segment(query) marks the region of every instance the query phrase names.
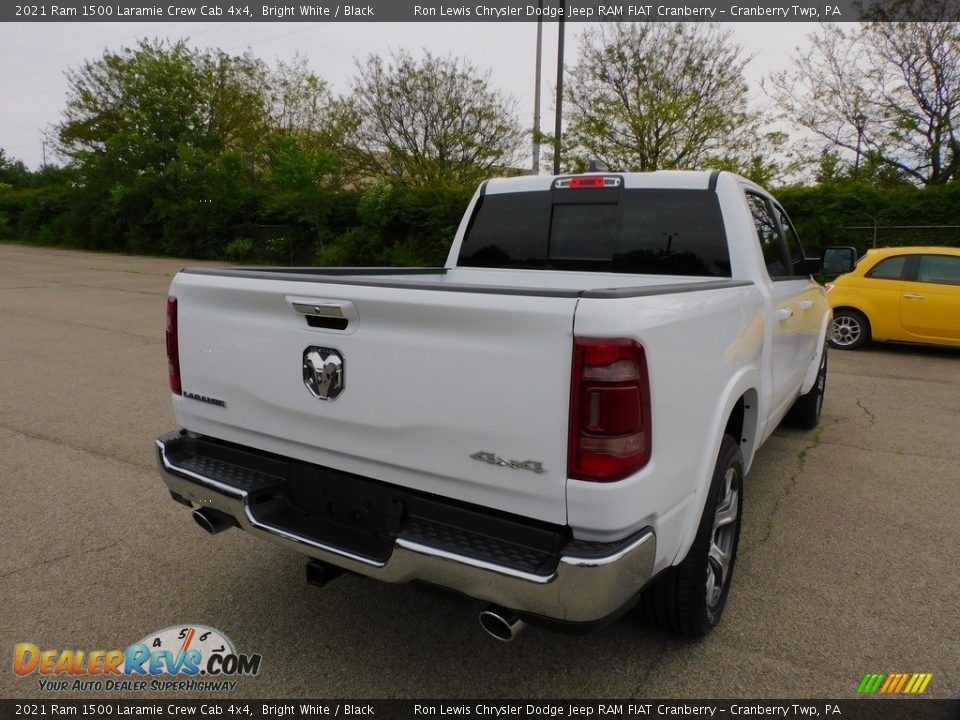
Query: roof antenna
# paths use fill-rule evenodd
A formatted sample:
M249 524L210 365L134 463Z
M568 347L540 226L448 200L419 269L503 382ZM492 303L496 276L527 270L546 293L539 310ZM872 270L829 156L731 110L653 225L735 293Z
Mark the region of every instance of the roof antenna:
M588 166L587 172L610 172L609 168L606 163L599 159L591 159Z

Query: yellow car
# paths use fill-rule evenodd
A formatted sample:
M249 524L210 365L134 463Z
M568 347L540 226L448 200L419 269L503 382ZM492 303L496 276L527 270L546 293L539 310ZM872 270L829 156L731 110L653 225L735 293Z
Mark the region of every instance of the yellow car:
M940 247L894 247L867 251L851 272L840 276L826 286L828 301L835 312L829 341L835 348L858 349L870 340L935 344L960 347L960 248Z

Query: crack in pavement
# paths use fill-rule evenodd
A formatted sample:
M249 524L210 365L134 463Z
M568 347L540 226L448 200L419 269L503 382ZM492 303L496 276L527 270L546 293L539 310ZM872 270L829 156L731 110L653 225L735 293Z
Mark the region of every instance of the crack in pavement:
M811 441L797 453L798 464L796 469L787 482L785 487L777 497L772 510L769 514L764 529L764 535L760 539L757 545L763 545L768 541L772 534L776 517L784 501L792 494L798 483L799 475L803 472L806 462L808 452L820 445L824 428L822 424L817 429Z
M28 348L23 348L18 356L7 358L0 357L0 367L4 364L17 364L22 363L25 358L32 362L54 358L62 358L64 354L60 351L37 354L30 354ZM152 340L136 346L138 348L150 347L152 345L156 345L160 346L165 345L165 340L161 338ZM39 340L35 345L41 344Z
M863 404L865 399L858 397L856 401L857 406L868 416L869 421L866 427L874 427L876 420L876 416Z
M156 341L156 337L152 335L144 335L114 328L93 325L67 320L60 316L54 318L29 314L4 308L0 308L0 312L11 315L49 322L58 323L91 329L100 330L106 332L120 334L141 339Z
M943 379L932 378L928 376L871 372L868 378L882 380L899 380L915 382L920 382L929 384L942 385L944 381ZM837 374L860 378L864 377L863 372L845 371L835 371L831 369L831 373L836 372Z
M954 458L944 455L927 455L919 453L902 451L890 449L881 449L874 447L864 447L847 443L826 440L820 444L851 449L855 449L874 454L890 454L910 458L919 458L931 460L938 460L955 462L958 458Z
M631 697L645 697L647 693L644 690L650 679L656 671L661 668L664 660L668 654L667 650L675 643L667 637L657 641L657 645L656 656L653 660L646 668L639 679L639 683L630 694Z
M778 653L775 648L769 647L762 648L758 647L745 647L722 637L715 640L718 644L728 648L744 650L754 656L781 664L789 664L796 668L813 672L819 672L823 670L823 662L807 661L800 655L790 652L789 647L785 649L783 654Z
M152 467L152 463L139 464L127 459L124 457L116 457L91 448L72 444L61 439L50 436L34 433L21 429L3 425L0 425L0 431L5 431L37 441L46 442L78 452L92 455L103 460L107 460L136 468L139 470L148 470ZM0 436L4 439L8 439L11 436Z
M171 277L176 274L180 270L160 271L150 271L119 268L111 268L97 267L93 266L85 269L97 272L112 272L123 273L161 277Z
M36 563L11 570L0 574L0 579L8 578L13 575L35 569L58 562L78 555L82 555L99 552L103 551L120 544L121 540L116 540L101 547L87 549L77 552L73 552L40 561Z
M102 290L113 292L127 293L159 297L167 296L167 290L139 290L92 284L73 282L65 282L51 281L57 286L69 288L80 288ZM169 276L172 281L173 274Z

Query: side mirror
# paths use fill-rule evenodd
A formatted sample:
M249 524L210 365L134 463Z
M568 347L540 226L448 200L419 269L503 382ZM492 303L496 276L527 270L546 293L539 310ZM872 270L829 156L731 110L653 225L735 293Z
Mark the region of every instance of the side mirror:
M851 246L836 246L824 248L821 257L821 271L824 275L833 277L850 272L855 268L857 259L857 249Z

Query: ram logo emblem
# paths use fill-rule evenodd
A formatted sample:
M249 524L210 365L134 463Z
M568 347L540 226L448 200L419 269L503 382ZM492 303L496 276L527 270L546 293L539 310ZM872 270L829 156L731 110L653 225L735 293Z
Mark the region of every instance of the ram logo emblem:
M518 461L519 460L506 459L488 451L480 451L470 455L471 458L480 461L493 465L514 469L527 470L539 474L546 472L541 461L528 460Z
M306 387L314 396L323 400L335 400L343 391L345 387L345 363L342 355L337 349L315 346L310 346L303 352L303 380Z

